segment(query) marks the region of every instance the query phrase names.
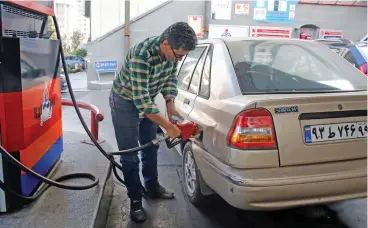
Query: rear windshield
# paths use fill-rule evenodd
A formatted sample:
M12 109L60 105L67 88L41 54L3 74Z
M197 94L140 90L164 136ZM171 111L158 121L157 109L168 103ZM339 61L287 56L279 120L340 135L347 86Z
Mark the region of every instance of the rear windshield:
M294 40L262 40L252 41L247 40L243 41L237 41L227 42L227 46L233 63L240 87L243 93L271 93L294 92L337 92L367 90L367 78L349 63L340 56L331 51L327 46L314 42L309 42Z

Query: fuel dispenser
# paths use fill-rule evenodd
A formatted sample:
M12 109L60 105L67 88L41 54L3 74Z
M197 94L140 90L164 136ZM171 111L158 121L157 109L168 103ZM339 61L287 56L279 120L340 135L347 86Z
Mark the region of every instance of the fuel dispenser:
M60 79L58 73L60 40L42 39L46 29L47 15L53 15L53 1L26 2L16 1L1 1L0 6L0 91L0 145L19 161L41 175L46 176L53 168L58 161L63 150ZM0 155L0 180L19 194L25 196L32 196L38 189L41 183L39 179L22 171ZM12 196L0 189L0 212L7 212L16 209L20 206L19 199ZM28 9L41 9L46 12L41 14L27 10L23 4L27 4Z

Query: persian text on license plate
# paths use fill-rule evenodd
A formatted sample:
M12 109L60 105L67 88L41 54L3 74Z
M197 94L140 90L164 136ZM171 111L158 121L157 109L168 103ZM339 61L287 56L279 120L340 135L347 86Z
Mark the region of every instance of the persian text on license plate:
M367 122L352 122L348 123L329 124L321 125L308 125L304 126L304 130L305 142L308 143L328 141L341 140L350 139L363 138L367 137Z

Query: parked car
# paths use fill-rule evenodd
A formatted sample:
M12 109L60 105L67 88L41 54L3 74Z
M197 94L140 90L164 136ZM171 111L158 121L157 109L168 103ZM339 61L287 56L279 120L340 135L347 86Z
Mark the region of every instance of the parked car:
M318 42L326 45L332 50L338 54L340 54L342 50L344 50L349 44L353 44L354 43L350 40L341 38L337 38L333 39L317 39L313 41Z
M349 45L341 52L341 56L360 70L363 74L368 75L368 63L367 65L368 59L368 51L367 42L360 42L358 43Z
M78 56L70 55L71 56L66 56L64 57L65 61L69 68L74 69L76 68L76 65L81 65L83 70L87 69L86 68L86 60L83 58Z
M67 82L64 74L60 74L61 90L62 93L67 92L68 92Z
M181 61L177 72L179 92L175 102L177 109L185 119L197 123L201 130L199 136L175 147L183 157L184 188L189 200L194 204L199 204L210 194L217 194L234 207L247 210L274 210L312 204L319 204L363 197L367 197L367 78L341 57L330 51L326 46L316 42L294 39L246 38L200 39L198 46ZM162 96L158 96L155 101L162 113L166 113L166 106Z
M361 42L367 42L368 40L368 34L364 36L360 41Z
M368 59L368 49L367 45L368 43L366 41L362 41L357 43L344 39L331 39L329 40L315 40L318 42L322 43L326 45L332 50L343 57L357 68L364 74L367 75L367 71L368 65L367 63Z

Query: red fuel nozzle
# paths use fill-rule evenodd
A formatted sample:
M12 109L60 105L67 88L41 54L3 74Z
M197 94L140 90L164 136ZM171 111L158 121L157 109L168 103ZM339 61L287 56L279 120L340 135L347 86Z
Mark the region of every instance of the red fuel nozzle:
M181 135L180 136L173 139L168 138L165 140L168 148L171 148L177 145L183 141L185 141L192 137L196 136L199 132L199 128L197 124L193 122L189 121L183 121L181 122L176 124L177 126L180 130L181 131Z
M177 124L177 126L181 131L181 136L184 141L189 139L189 138L194 136L198 134L199 130L198 125L196 123L189 121L184 121L182 122Z

